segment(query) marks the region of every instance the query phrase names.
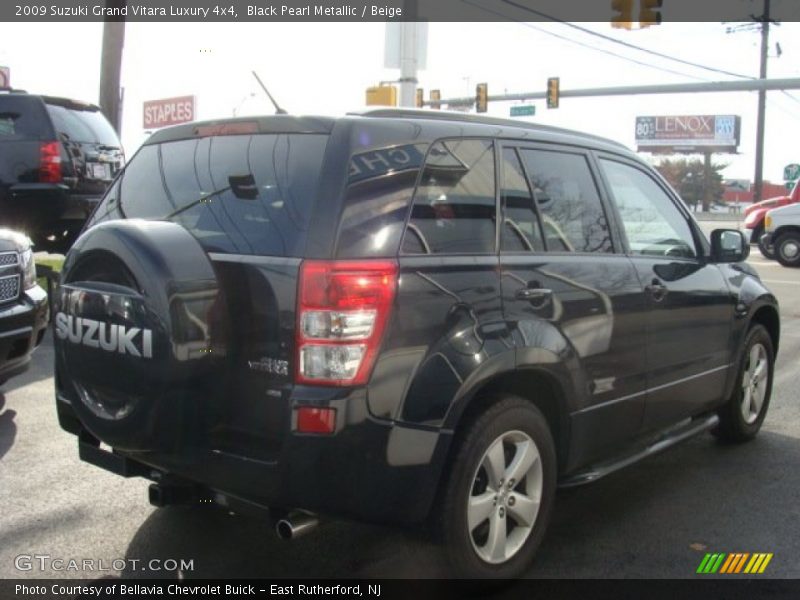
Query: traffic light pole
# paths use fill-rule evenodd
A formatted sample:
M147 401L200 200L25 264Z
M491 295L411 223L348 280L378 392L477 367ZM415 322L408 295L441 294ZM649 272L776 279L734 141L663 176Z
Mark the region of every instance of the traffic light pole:
M417 46L418 26L414 18L417 12L417 0L405 0L404 12L412 20L406 20L400 24L400 34L401 38L400 49L400 76L399 80L400 90L399 107L416 107L416 90L418 82L417 75L418 65Z
M576 89L570 90L560 89L559 98L565 98L641 95L659 94L731 92L771 90L785 90L800 89L800 78L782 78L778 79L763 79L675 84ZM545 99L547 95L547 90L539 92L531 92L496 95L491 95L487 98L489 102L511 101ZM460 106L470 106L475 104L475 96L469 96L438 100L435 104L439 105ZM435 103L428 100L423 105L429 106Z

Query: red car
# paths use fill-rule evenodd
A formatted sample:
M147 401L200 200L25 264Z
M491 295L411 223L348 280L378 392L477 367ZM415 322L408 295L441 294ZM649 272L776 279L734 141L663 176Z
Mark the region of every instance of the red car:
M800 202L800 185L796 182L789 195L775 197L767 199L749 206L744 210L745 220L744 225L746 229L752 230L751 237L751 243L757 243L762 254L769 259L774 259L775 257L773 249L762 244L761 239L764 232L764 218L767 212L771 209L795 203Z

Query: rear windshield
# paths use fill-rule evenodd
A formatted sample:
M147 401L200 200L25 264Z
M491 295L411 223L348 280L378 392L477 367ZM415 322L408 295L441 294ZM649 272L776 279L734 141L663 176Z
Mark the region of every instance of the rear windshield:
M48 104L47 109L51 116L56 130L60 133L66 134L71 141L99 144L114 147L120 147L120 143L114 130L100 111L96 110L68 108L60 105Z
M42 102L36 97L21 95L0 95L0 141L28 139L42 140L53 139L54 136Z
M258 134L211 137L170 142L142 147L127 166L122 175L108 192L89 224L117 218L138 218L173 221L180 224L196 237L207 251L274 256L301 257L304 250L313 202L316 197L318 180L328 135L312 134Z

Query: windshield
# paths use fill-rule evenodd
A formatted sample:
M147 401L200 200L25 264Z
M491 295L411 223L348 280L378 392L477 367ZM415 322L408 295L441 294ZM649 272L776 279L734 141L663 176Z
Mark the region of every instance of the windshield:
M94 110L83 110L68 108L58 105L48 104L47 109L51 116L56 130L60 133L66 134L71 141L92 143L105 145L115 148L121 147L116 133L100 111Z

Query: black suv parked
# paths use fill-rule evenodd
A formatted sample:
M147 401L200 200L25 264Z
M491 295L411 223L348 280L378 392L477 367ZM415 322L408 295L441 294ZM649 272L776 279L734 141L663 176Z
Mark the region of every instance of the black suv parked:
M153 504L209 500L234 510L269 506L285 537L310 528L317 513L381 522L435 524L459 575L502 577L522 574L545 533L557 485L584 484L700 431L711 430L723 440L743 441L756 436L767 410L780 328L776 300L744 262L749 246L738 231L717 230L708 242L679 198L653 169L616 143L574 132L501 120L431 112L382 110L337 119L281 116L188 124L154 133L118 177L66 259L55 311L57 406L61 427L79 436L80 458L123 475L149 477Z
M77 236L124 160L120 142L116 134L97 106L63 98L36 95L14 90L0 90L0 225L23 231L33 239L37 250L65 252Z
M0 385L4 384L8 379L25 371L29 366L32 352L42 341L48 322L48 304L46 292L37 284L36 269L30 243L27 237L18 232L0 229Z

